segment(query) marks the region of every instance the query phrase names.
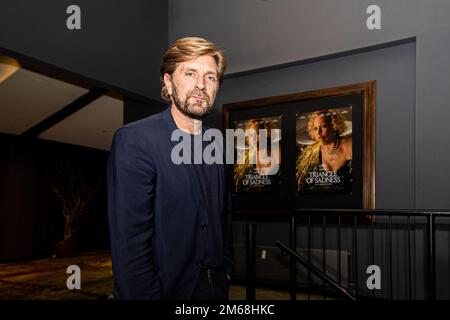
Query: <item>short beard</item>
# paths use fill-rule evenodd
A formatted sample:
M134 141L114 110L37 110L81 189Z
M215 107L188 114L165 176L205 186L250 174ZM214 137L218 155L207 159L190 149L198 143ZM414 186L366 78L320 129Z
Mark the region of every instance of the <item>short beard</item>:
M172 97L172 101L180 112L184 115L192 119L198 120L202 120L205 116L211 112L213 105L210 103L211 99L208 94L195 89L187 94L186 99L183 104L181 101L175 86L173 85L172 89L173 91ZM198 102L190 103L188 102L189 98L194 94L200 96L204 98L206 103L206 107L199 110L194 109L195 105L199 105L201 109L202 101Z

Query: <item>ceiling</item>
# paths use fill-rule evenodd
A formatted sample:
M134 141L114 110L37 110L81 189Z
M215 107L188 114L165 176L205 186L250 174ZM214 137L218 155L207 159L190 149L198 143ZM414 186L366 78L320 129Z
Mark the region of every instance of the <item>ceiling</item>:
M0 55L0 132L19 135L87 93L90 90L21 68L16 61ZM114 132L123 125L123 100L104 95L89 104L40 134L39 138L109 151Z

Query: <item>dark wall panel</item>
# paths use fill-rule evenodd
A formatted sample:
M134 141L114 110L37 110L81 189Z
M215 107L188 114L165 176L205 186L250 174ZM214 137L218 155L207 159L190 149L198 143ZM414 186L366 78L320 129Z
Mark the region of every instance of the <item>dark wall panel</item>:
M151 115L162 111L169 106L167 104L156 101L152 103L145 103L128 98L124 98L124 124L136 121L140 119L145 118Z
M107 219L106 184L106 165L108 152L72 145L40 140L24 140L12 135L0 134L0 144L2 152L0 167L0 260L16 260L52 256L54 244L63 239L64 223L62 202L52 190L51 185L60 185L63 181L67 187L67 181L57 169L66 174L82 174L90 186L100 188L95 197L89 205L88 213L81 225L77 239L78 243L78 250L85 251L109 249L109 237Z

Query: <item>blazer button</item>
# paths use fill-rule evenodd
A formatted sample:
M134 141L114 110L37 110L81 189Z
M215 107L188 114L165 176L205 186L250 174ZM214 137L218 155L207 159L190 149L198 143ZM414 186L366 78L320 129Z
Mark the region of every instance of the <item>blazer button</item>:
M202 225L201 226L201 230L203 231L207 230L207 226L208 225L204 224Z

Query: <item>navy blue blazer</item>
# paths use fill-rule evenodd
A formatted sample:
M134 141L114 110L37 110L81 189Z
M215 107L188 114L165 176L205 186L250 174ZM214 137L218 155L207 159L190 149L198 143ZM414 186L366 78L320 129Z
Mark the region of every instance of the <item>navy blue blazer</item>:
M203 231L202 225L208 225L208 215L214 214L219 225L214 228L223 244L217 254L221 257L226 273L232 274L232 244L230 195L227 188L224 166L220 164L214 164L215 170L209 186L212 193L218 197L208 212L198 184L191 177L187 165L175 165L171 160L172 147L178 143L170 140L173 130L177 129L169 108L163 112L126 125L118 130L115 134L108 163L108 213L110 232L112 261L115 280L114 296L119 299L189 299L197 282L204 257L207 233Z

